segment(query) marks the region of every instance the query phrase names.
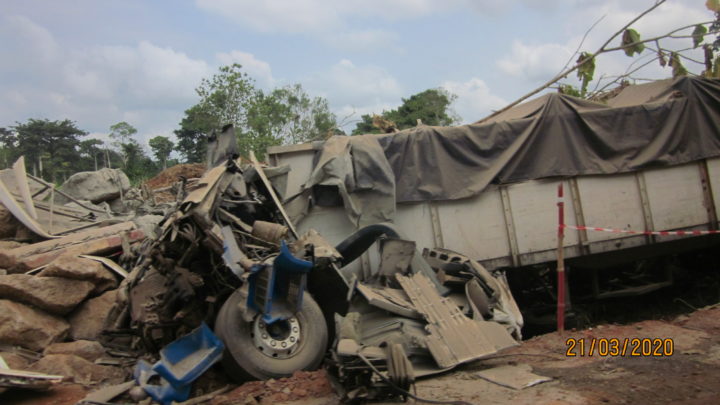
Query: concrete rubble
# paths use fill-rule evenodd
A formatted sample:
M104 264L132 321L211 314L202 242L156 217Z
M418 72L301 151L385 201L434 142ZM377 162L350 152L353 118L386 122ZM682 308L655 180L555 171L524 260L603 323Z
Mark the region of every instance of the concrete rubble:
M290 392L273 393L275 399L329 394L332 380L336 398L359 400L407 399L416 378L438 373L519 344L522 317L504 281L458 253L449 264L446 252L417 252L415 243L400 235L389 223L365 226L334 247L313 229L300 235L281 204L283 168L265 167L252 157L249 163L238 158L226 144L233 129L226 128L209 150L211 166L196 180L178 175L176 184L157 188L175 199L159 198L150 188L133 189L121 171L109 169L73 175L58 189L39 180L24 193L22 185L0 183L4 207L0 206L0 236L8 239L0 250L0 347L6 347L12 370L48 375L41 386L46 390L56 384L56 376L98 389L96 397L121 401L140 392L165 405L197 396L196 402L224 403L239 396L258 397L259 390L270 390L275 379L316 379L315 374L301 374L322 365L329 375L308 386L297 383ZM237 389L224 396L203 395L192 383L221 358L226 381L269 380L250 389ZM376 244L380 249L381 264L372 274L354 272L349 265ZM38 357L28 360L13 353L28 349ZM61 193L48 202L48 189ZM14 243L19 233L27 243Z

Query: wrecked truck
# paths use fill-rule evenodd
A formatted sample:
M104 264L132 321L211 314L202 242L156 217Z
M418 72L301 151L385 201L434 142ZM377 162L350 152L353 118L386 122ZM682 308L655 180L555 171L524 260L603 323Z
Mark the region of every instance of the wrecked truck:
M521 338L522 317L504 279L491 274L477 262L456 253L429 256L416 253L416 245L390 224L372 224L349 234L342 242L332 245L313 229L299 234L285 212L273 182L282 179L288 168L263 167L253 156L247 165L233 151L233 128L228 126L210 147L209 168L192 188L184 189L177 207L160 222L156 239L149 239L135 249L129 276L123 282L107 333L110 339L131 338L130 346L154 353L204 323L210 324L226 348L222 362L230 377L237 380L279 378L297 371L316 369L324 360L350 398L382 398L397 389L407 390L415 377L442 371L515 345ZM362 277L349 270L349 264L376 245L383 260L374 271Z
M719 245L718 214L720 207L720 80L694 77L684 77L622 87L601 103L552 92L472 124L447 128L422 125L395 133L333 137L321 142L269 147L267 161L276 166L289 165L286 209L299 229L316 229L332 242L340 242L347 234L369 223L392 221L399 230L412 234L419 246L455 249L478 261L490 272L505 272L528 323L554 325L557 285L555 271L558 254L559 202L564 203L564 240L561 247L570 272L567 299L591 301L643 294L671 285L682 274L672 262L674 254ZM381 257L372 249L351 265L357 275L366 275L378 265ZM558 198L558 185L563 186L564 197Z

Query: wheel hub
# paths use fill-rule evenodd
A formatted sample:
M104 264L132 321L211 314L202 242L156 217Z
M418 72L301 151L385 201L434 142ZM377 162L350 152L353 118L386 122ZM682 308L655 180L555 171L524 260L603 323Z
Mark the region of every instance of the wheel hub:
M253 340L256 348L265 355L272 358L281 359L292 357L297 351L300 344L301 326L296 317L292 317L286 320L277 321L271 324L267 324L263 321L261 316L257 316L254 322L253 331Z

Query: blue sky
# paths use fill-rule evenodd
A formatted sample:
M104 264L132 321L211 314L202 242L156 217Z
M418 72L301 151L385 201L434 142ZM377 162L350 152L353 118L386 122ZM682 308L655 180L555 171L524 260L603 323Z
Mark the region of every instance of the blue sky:
M653 4L653 0L434 0L253 0L119 1L87 0L70 1L4 0L0 6L0 127L30 118L69 119L99 138L116 122L126 121L137 127L143 141L157 135L171 136L186 109L199 101L193 89L222 65L239 62L263 89L299 82L312 95L324 95L339 118L350 122L362 114L397 107L403 98L426 89L442 86L459 96L454 107L465 123L478 120L552 77L572 55L590 24L604 17L583 43L583 50L593 50L636 14ZM657 35L679 26L712 19L702 0L670 0L636 24L642 36ZM632 60L619 53L599 58L596 77L622 73ZM671 72L653 63L635 76L642 78L667 77ZM689 70L699 72L702 67L687 63ZM567 82L577 84L572 76Z

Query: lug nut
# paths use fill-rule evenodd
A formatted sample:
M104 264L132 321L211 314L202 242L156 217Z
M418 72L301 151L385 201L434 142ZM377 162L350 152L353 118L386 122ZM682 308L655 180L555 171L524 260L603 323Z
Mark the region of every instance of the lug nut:
M268 337L268 335L266 334L262 334L262 338L265 339L269 338Z
M274 341L271 341L271 346L275 347L276 345L276 341L272 340Z
M284 348L287 346L286 342L282 342L281 346Z
M292 342L295 342L295 337L291 337L288 339Z

